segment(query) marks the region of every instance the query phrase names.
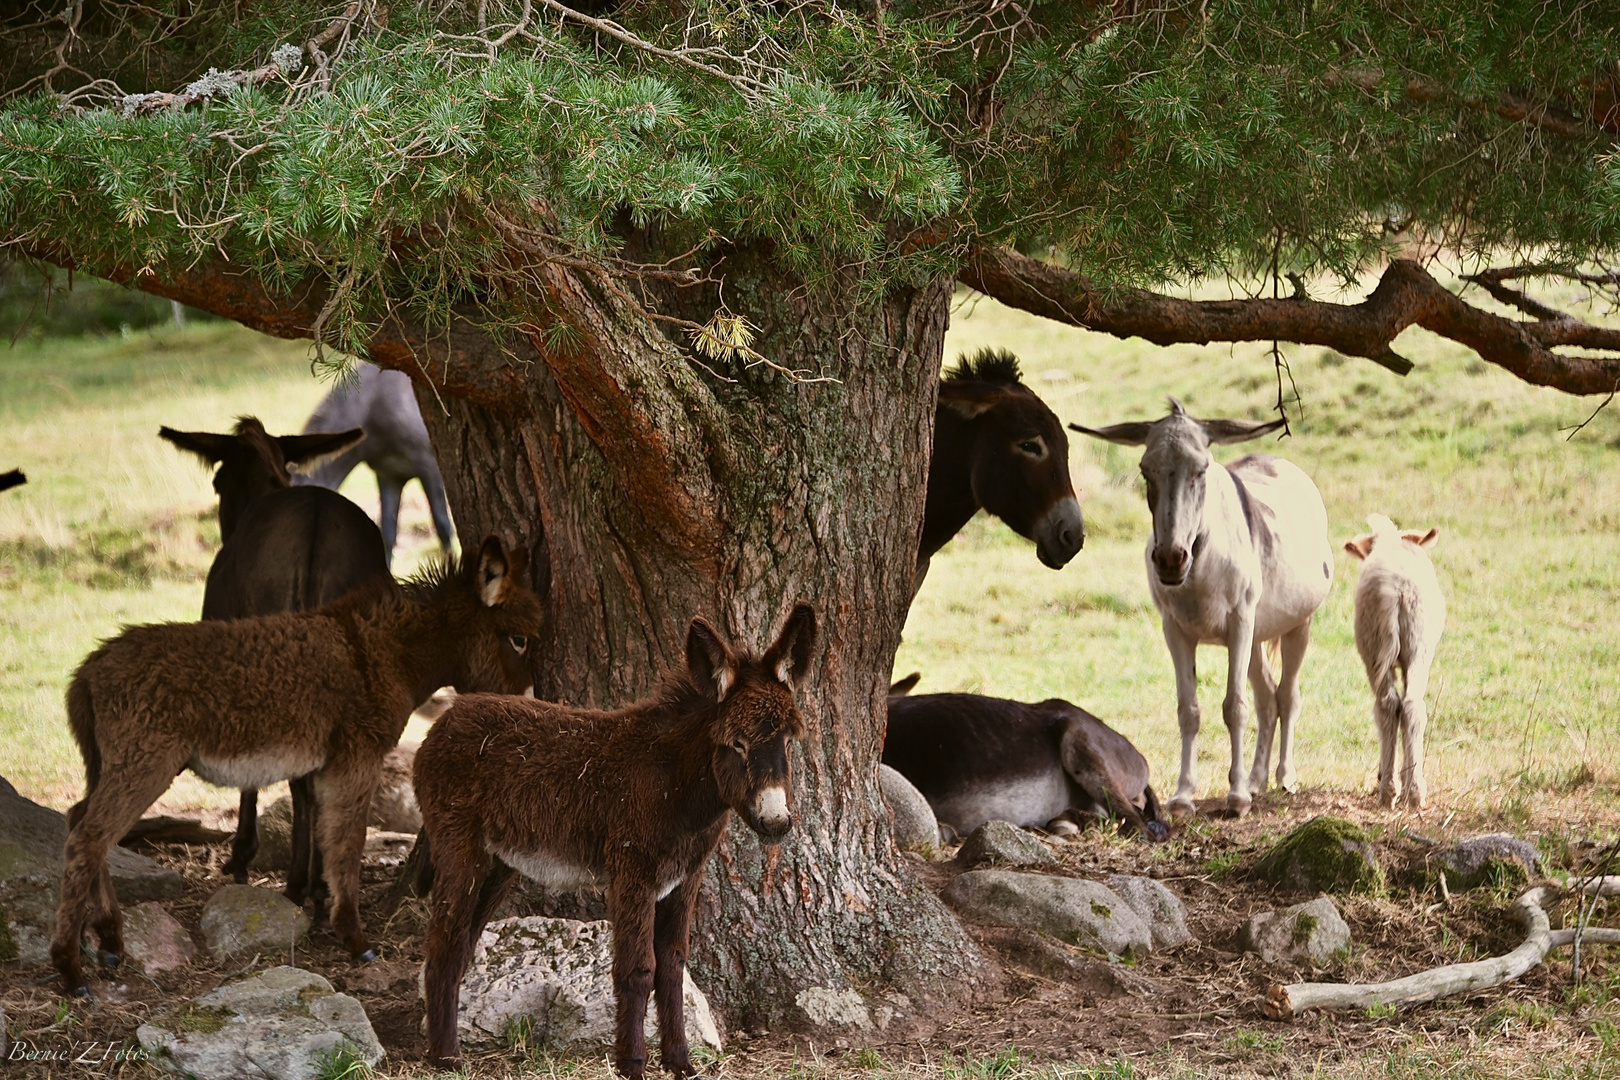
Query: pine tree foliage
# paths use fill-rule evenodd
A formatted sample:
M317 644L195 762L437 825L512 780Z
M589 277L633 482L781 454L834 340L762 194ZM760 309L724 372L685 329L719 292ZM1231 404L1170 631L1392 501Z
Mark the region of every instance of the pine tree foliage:
M1414 226L1472 252L1523 251L1570 266L1611 254L1620 240L1620 155L1615 149L1620 7L1572 2L1417 0L1081 2L1077 0L872 0L867 3L631 0L572 11L553 0L417 5L262 3L243 21L228 7L100 2L7 26L11 60L0 117L0 237L83 259L142 267L185 264L221 253L279 287L316 275L335 284L325 333L353 349L382 312L403 306L432 322L453 302L476 298L497 318L530 319L499 284L518 248L634 276L618 258L625 229L657 228L669 269L695 268L726 242L766 239L803 278L856 266L871 285L946 269L975 243L1051 251L1066 266L1105 283L1152 284L1216 274L1327 270L1349 279L1389 253L1393 228ZM251 71L329 25L341 30L272 78L238 87L228 78L195 103L145 110L135 93L172 92L215 69Z

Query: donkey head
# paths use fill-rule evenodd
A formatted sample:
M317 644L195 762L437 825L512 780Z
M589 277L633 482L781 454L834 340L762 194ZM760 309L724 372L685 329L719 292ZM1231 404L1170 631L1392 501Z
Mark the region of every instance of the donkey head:
M971 487L977 503L1036 545L1039 559L1051 569L1062 568L1084 544L1084 525L1068 469L1068 441L1061 423L1048 406L1022 383L1017 361L1011 352L987 349L964 359L941 381L939 407L971 425Z
M791 796L792 783L787 741L803 737L806 725L794 699L793 688L801 685L810 665L817 635L815 609L803 600L794 607L776 641L761 656L737 655L705 619L695 617L689 628L686 648L688 673L703 694L712 695L718 710L708 733L713 744L711 764L722 800L742 818L765 843L774 843L788 832L792 823Z
M532 694L534 681L531 651L545 623L543 601L527 586L528 551L518 545L510 549L493 533L484 540L475 556L463 558L461 564L427 572L409 585L425 603L440 606L440 640L451 652L449 669L437 685L450 684L459 692Z
M229 539L250 503L271 491L291 486L290 470L307 471L329 457L342 453L365 437L360 427L333 434L269 436L257 417L242 416L230 434L179 431L162 426L158 435L180 449L193 453L210 465L220 465L212 483L220 499L218 512L222 539Z
M1367 520L1374 532L1359 535L1344 543L1344 549L1360 561L1369 557L1378 541L1403 540L1425 549L1433 546L1438 540L1438 529L1432 527L1426 532L1412 530L1400 531L1389 518L1380 514L1371 514Z
M1207 538L1204 517L1207 472L1216 461L1209 451L1210 444L1239 442L1282 428L1284 420L1253 422L1230 420L1201 420L1190 416L1176 399L1170 398L1171 414L1157 422L1127 422L1093 430L1073 423L1073 430L1118 444L1146 446L1141 465L1153 525L1152 564L1161 585L1175 587L1185 582Z

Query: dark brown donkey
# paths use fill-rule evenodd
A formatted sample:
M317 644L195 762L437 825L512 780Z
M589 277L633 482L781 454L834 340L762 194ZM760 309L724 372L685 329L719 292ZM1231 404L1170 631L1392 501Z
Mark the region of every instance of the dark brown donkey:
M960 359L957 367L946 373L940 387L924 517L914 588L920 585L932 557L982 508L1006 522L1015 532L1036 542L1038 558L1049 568L1061 568L1084 546L1084 525L1068 469L1068 440L1062 424L1048 406L1022 383L1017 359L1009 351L986 349Z
M380 530L358 506L332 490L293 487L292 471L312 469L328 457L350 450L365 437L360 427L333 434L269 436L257 418L244 415L231 433L185 432L160 427L159 437L217 467L212 483L219 496L218 514L223 542L208 575L202 610L203 620L224 620L319 608L389 572ZM311 777L295 777L291 784L293 808L292 857L285 893L295 904L311 897L320 911L325 898L319 859L311 840L315 802ZM225 873L243 883L258 846L256 825L257 791L249 787L241 793L237 831Z
M525 652L544 622L541 601L522 583L528 554L491 536L464 565L431 570L402 586L386 578L319 610L231 621L133 626L92 653L77 670L66 696L70 725L85 761L88 794L69 811L64 873L51 956L69 993L88 994L80 965L81 933L92 916L105 965L122 959L122 921L105 859L110 848L186 767L216 785L249 789L312 772L319 809L317 835L332 896L332 925L341 943L359 960L371 959L356 905L366 819L385 756L395 746L413 709L437 687L453 684L458 690L520 692L533 682Z
M615 1064L624 1077L641 1078L647 1065L644 1026L649 993L656 994L663 1066L678 1077L693 1075L683 1016L683 985L691 919L706 864L734 809L767 845L779 841L792 825L787 740L803 737L804 725L790 688L803 683L816 642L814 608L801 601L763 657L736 654L701 617L689 625L685 670L666 673L653 697L618 711L593 711L519 698L463 697L437 722L415 757L415 786L432 852L432 912L426 938L424 976L429 1064L452 1067L461 1059L457 1029L460 982L483 927L518 870L551 889L603 888L614 930L613 982L617 1006Z

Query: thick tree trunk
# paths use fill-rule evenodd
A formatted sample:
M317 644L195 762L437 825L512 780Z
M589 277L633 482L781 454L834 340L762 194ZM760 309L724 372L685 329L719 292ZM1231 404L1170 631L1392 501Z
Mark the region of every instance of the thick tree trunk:
M987 985L993 971L950 915L898 860L876 780L890 667L906 613L924 498L934 399L952 284L944 278L861 303L854 282L793 290L763 252L733 252L726 264L725 299L760 325L754 348L784 366L835 382L794 381L763 366L712 365L738 381L709 376L606 289L573 279L546 282L554 314L559 294L578 305L560 314L573 333L529 336L544 361L530 368L523 407L503 409L420 393L456 516L466 538L526 521L554 621L538 655L537 694L575 704L612 705L644 695L661 669L683 662L685 627L697 613L718 621L741 648L761 649L798 597L817 605L823 650L801 697L810 732L796 755L795 830L776 852L765 852L747 828L735 823L704 885L693 969L734 1026L823 1023L829 1010L879 1023L910 1005L961 997ZM698 319L715 310L714 291L665 298L667 310Z

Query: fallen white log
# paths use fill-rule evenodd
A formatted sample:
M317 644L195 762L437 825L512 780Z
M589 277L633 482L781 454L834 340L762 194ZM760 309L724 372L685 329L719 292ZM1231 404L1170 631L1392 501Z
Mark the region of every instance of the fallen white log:
M1589 927L1579 934L1582 945L1605 945L1620 944L1620 930ZM1551 948L1569 947L1573 945L1578 932L1573 928L1551 931Z

